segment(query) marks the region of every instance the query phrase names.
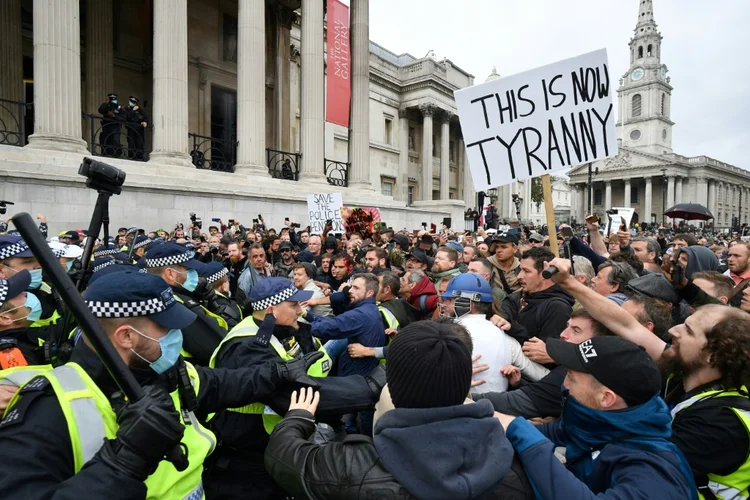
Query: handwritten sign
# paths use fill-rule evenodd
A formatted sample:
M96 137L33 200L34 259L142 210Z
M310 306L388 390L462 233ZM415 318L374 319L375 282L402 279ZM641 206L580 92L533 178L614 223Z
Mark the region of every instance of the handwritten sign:
M624 219L624 223L628 228L630 227L635 210L634 208L618 207L612 207L613 210L617 210L618 212L616 215L612 215L611 218L612 222L609 228L609 234L617 233L622 222L622 219Z
M333 233L344 233L344 224L341 211L342 207L342 197L341 193L325 193L323 194L309 194L307 198L309 217L311 232L319 234L322 233L328 220L332 221Z
M617 144L612 95L614 89L611 81L606 49L596 51L526 72L456 91L455 97L475 189L479 191L551 173L578 165L617 155Z
M361 235L365 238L371 237L375 222L381 222L381 215L378 208L370 207L342 207L342 216L344 220L344 224L348 233L357 233Z

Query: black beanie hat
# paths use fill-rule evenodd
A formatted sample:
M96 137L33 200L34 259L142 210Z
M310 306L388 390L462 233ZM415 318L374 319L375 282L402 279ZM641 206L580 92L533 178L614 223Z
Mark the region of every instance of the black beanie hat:
M469 393L472 375L472 363L470 351L447 326L430 321L419 321L410 324L398 332L391 343L387 355L387 367L386 376L393 403L396 408L433 408L461 405Z

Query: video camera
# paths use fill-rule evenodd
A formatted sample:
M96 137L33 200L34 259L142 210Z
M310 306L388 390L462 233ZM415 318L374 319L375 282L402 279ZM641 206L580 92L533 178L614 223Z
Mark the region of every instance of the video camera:
M126 177L125 172L111 165L86 157L80 165L78 173L87 178L86 186L101 192L120 195L122 187Z
M14 202L9 201L5 200L0 200L0 215L2 215L6 214L7 210L7 205L14 205Z
M202 221L201 219L196 217L196 214L191 212L190 215L190 219L193 226L199 228L197 229L202 229Z
M611 216L612 215L618 215L619 213L618 209L610 209L606 211L607 214Z

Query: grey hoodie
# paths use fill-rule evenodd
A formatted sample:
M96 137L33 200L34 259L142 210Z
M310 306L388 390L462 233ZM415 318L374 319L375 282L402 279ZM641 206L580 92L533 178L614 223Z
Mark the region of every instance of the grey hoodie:
M688 256L688 264L685 272L687 279L692 279L692 275L697 272L710 271L715 271L719 268L720 262L718 258L711 250L703 246L694 245L682 249Z
M382 415L375 426L374 435L375 446L385 466L402 486L416 497L437 500L471 499L483 495L502 482L511 465L514 452L498 420L493 417L494 409L489 401L483 400L473 404L439 408L419 409L396 408Z

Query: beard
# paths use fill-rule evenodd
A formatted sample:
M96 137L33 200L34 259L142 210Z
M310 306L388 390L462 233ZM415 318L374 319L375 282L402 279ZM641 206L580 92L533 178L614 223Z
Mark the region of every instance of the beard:
M682 358L678 348L673 346L666 350L665 350L663 354L656 364L665 380L670 375L680 375L686 377L704 366L697 360L693 360L687 361Z

